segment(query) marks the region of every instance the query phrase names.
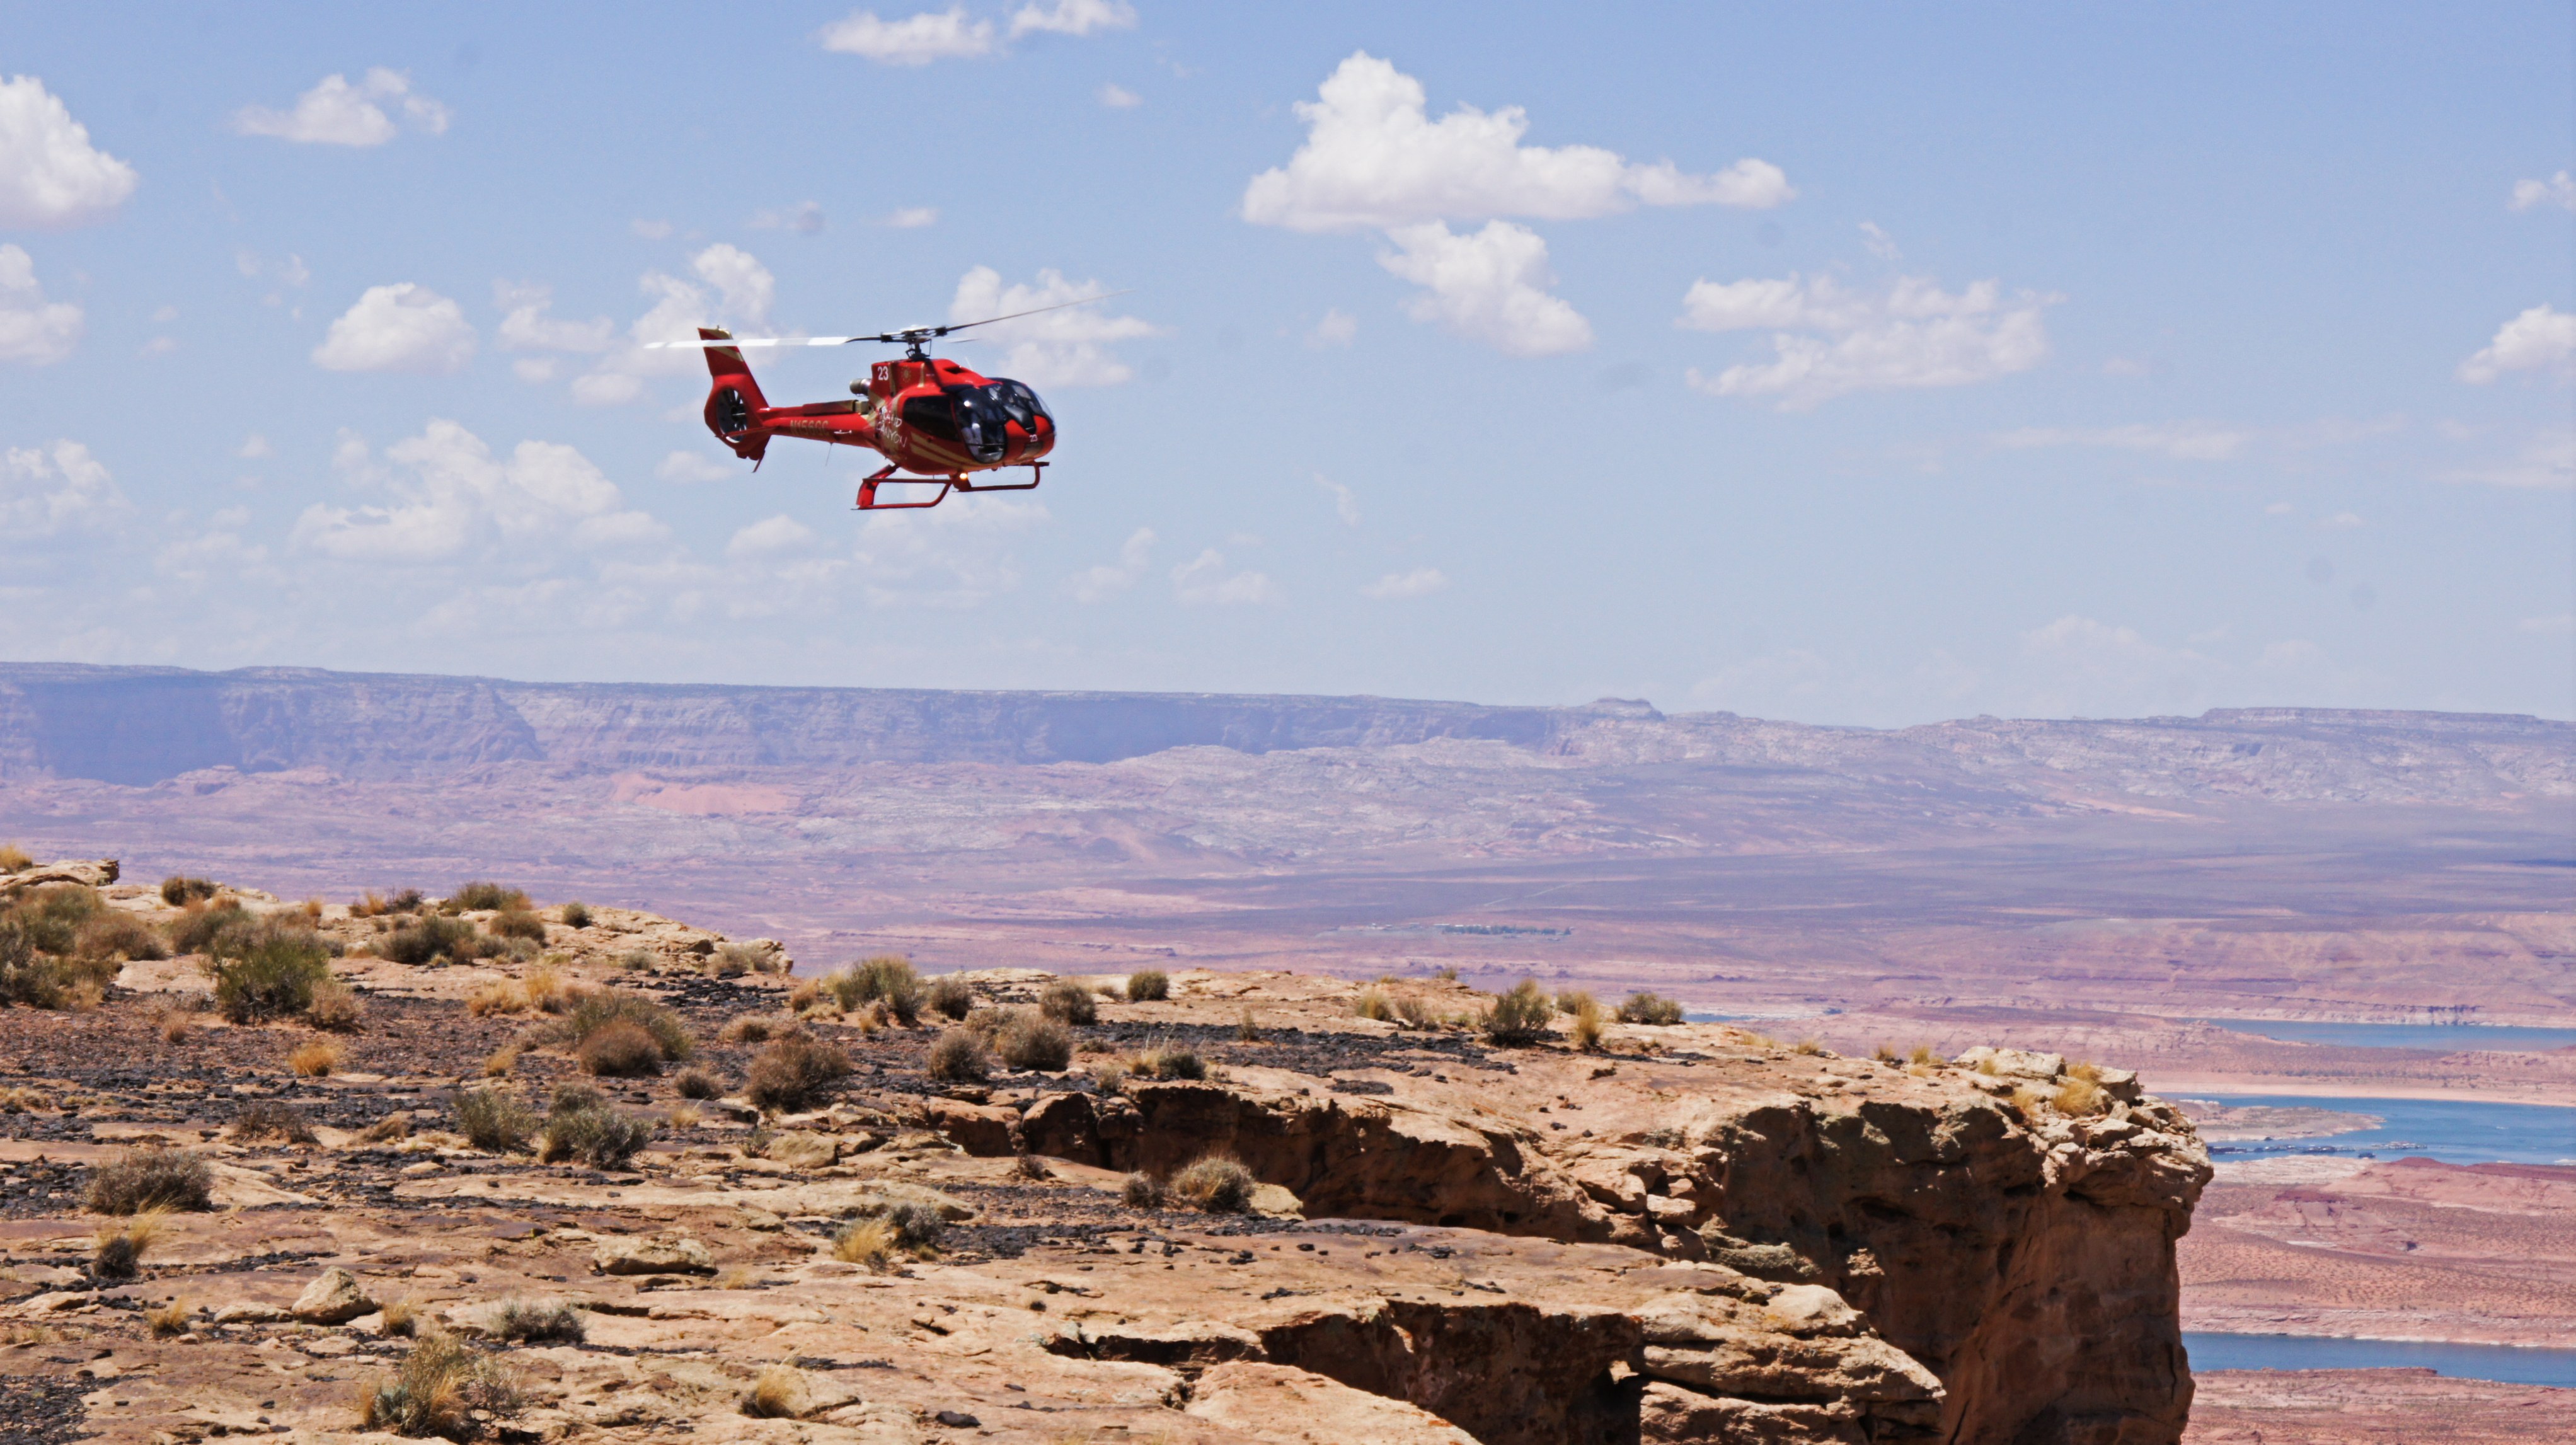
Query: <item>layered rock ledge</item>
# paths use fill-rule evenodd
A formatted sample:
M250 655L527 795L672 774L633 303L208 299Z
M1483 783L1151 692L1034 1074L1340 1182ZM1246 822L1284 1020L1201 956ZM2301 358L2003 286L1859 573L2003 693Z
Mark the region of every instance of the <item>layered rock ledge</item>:
M166 1442L254 1432L357 1439L361 1404L431 1334L494 1352L517 1396L458 1430L508 1440L1395 1442L1967 1441L2138 1445L2179 1440L2192 1396L2178 1328L2175 1248L2210 1169L2187 1120L2123 1074L2010 1051L1910 1064L1802 1051L1726 1025L1609 1025L1595 1050L1576 1049L1561 1017L1535 1045L1505 1048L1452 1021L1490 1002L1436 977L1380 984L1420 1025L1356 1016L1353 985L1287 974L1176 973L1165 1001L1099 999L1067 1068L940 1083L927 1067L943 1018L835 1004L770 973L711 978L724 941L662 920L595 909L582 929L548 909L524 954L421 967L368 957L385 926L337 904L306 910L364 1007L330 1074L299 1077L286 1057L318 1035L301 1021L238 1025L180 1004L206 985L196 958L132 962L94 1008L0 1011L1 1376L98 1439ZM557 1084L584 1081L654 1133L640 1154L605 1167L474 1148L458 1131L456 1093L488 1079L540 1109ZM718 1098L682 1100L676 1074L586 1080L536 997L569 986L655 998L685 1027ZM102 1274L86 1189L100 1167L154 1145L188 1149L210 1165L213 1209L164 1217L130 1280ZM762 1036L794 1030L845 1050L854 1071L792 1108L741 1091ZM1129 1192L1213 1153L1239 1159L1259 1184L1247 1213L1201 1213ZM855 1220L938 1217L917 1255L837 1246ZM1027 1007L1055 979L996 970L961 976L978 1008ZM283 1103L312 1138L241 1137L245 1110ZM178 916L148 889L107 883L103 902L159 926ZM1204 1077L1145 1078L1133 1065L1152 1054L1194 1056ZM291 905L241 893L253 915L290 915Z

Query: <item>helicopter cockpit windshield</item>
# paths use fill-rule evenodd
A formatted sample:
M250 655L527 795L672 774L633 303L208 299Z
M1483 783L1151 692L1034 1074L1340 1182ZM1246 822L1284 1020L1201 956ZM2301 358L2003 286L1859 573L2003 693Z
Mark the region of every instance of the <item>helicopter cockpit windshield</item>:
M998 379L981 386L959 386L945 389L953 404L958 440L980 462L1001 462L1009 447L1007 424L1017 423L1028 442L1039 440L1038 418L1046 418L1052 431L1052 418L1031 388L1015 380Z

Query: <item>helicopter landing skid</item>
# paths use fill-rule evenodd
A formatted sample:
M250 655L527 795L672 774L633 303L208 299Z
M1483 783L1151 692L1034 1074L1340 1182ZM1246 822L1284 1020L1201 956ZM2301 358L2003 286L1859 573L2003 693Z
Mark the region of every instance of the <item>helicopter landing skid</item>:
M938 477L894 477L897 467L889 466L862 480L856 499L856 510L889 510L922 509L936 506L953 490L961 492L985 492L1027 490L1036 488L1042 481L1045 462L1028 463L1033 479L1025 484L970 483L962 473ZM890 480L908 482L939 482L941 491L926 501L900 502L881 502L877 500L877 490L880 484Z

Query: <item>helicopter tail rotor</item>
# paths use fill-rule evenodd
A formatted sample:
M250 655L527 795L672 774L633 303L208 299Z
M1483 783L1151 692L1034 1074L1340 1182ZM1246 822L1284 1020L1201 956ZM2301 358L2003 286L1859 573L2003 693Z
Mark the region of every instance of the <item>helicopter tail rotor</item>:
M768 405L740 349L728 344L732 337L721 328L699 328L712 383L702 414L711 432L740 457L758 462L764 455L768 434L752 431L753 417Z

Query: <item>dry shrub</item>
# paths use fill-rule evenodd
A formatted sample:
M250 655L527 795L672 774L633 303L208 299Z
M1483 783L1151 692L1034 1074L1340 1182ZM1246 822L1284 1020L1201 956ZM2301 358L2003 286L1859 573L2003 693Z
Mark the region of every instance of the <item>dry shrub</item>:
M1684 1021L1684 1008L1677 1000L1666 999L1647 991L1633 992L1618 1008L1617 1018L1622 1023L1662 1026L1678 1025Z
M893 1223L883 1217L854 1221L837 1236L831 1250L832 1257L843 1262L858 1265L881 1273L893 1264L898 1243L898 1233Z
M194 1153L173 1148L153 1147L134 1151L92 1170L87 1189L87 1205L92 1212L123 1216L154 1209L201 1211L210 1207L213 1177L210 1167Z
M1258 1181L1240 1161L1221 1153L1201 1157L1175 1174L1166 1187L1168 1195L1178 1203L1210 1213L1240 1213L1246 1208Z
M1097 1005L1095 996L1079 982L1069 979L1059 978L1050 982L1040 993L1039 1008L1047 1016L1060 1022L1073 1025L1090 1025L1097 1021Z
M1506 1046L1525 1046L1536 1042L1546 1034L1554 1009L1534 980L1525 980L1497 998L1483 1019L1483 1029L1490 1042Z
M1255 1016L1247 1005L1241 1015L1236 1034L1238 1041L1247 1043L1259 1041L1263 1037Z
M176 1044L185 1041L193 1029L205 1001L201 996L178 997L164 996L153 1001L147 1015L156 1033L165 1043Z
M2007 1101L2016 1112L2027 1122L2036 1121L2050 1106L2052 1101L2050 1092L2028 1083L2015 1085Z
M487 1057L482 1067L482 1074L488 1078L501 1078L511 1074L522 1052L521 1046L514 1042L503 1046Z
M556 1091L547 1121L537 1139L537 1154L542 1163L574 1159L597 1169L623 1168L651 1137L650 1122L612 1109L597 1091L580 1085L564 1085Z
M13 873L34 866L35 859L16 843L0 845L0 873Z
M1394 1005L1397 1016L1408 1027L1419 1028L1427 1026L1431 1020L1431 1012L1427 1002L1418 995L1407 993L1395 995Z
M445 1334L430 1334L415 1344L394 1376L375 1380L362 1399L361 1426L411 1438L442 1438L462 1442L482 1435L488 1422L517 1414L522 1400L515 1380L504 1365Z
M1388 994L1380 989L1372 987L1361 990L1356 996L1353 1003L1353 1014L1360 1018L1378 1021L1392 1021L1395 1013L1393 1004Z
M522 1151L536 1123L533 1113L514 1095L498 1088L488 1087L458 1092L451 1102L458 1130L475 1148L496 1154Z
M828 1086L851 1073L851 1062L841 1049L800 1033L775 1040L755 1055L749 1070L745 1096L755 1106L765 1111L797 1112L815 1100Z
M312 1027L337 1032L355 1032L361 1027L365 1009L364 1003L351 987L335 980L319 984L314 988L305 1013L306 1020Z
M2093 1078L2072 1075L2056 1090L2050 1101L2059 1112L2072 1116L2084 1116L2103 1112L2109 1105L2109 1095Z
M419 1321L419 1307L408 1296L383 1303L381 1308L383 1333L390 1337L411 1337L416 1333Z
M1127 1174L1123 1186L1123 1198L1130 1207L1142 1209L1163 1207L1164 1199L1163 1185L1151 1175L1142 1171Z
M1181 1047L1166 1045L1155 1045L1132 1056L1127 1061L1129 1069L1138 1076L1154 1080L1204 1080L1207 1075L1206 1064L1195 1051Z
M710 971L718 976L729 977L741 974L757 974L775 969L783 971L787 961L784 953L755 947L747 943L729 942L720 946L711 957Z
M513 1299L504 1302L494 1314L491 1330L494 1337L507 1342L538 1344L579 1344L585 1342L586 1330L580 1311L571 1303L559 1300L540 1303Z
M156 1207L138 1212L120 1222L102 1221L96 1229L90 1274L99 1281L126 1281L137 1275L141 1258L159 1234L167 1209Z
M1102 1094L1116 1095L1122 1092L1130 1071L1127 1064L1122 1060L1113 1058L1094 1064L1092 1071L1096 1086Z
M472 925L464 920L432 914L420 916L387 935L379 948L382 956L392 962L417 967L469 962L484 955L484 944L491 943L497 950L498 942L480 937Z
M236 1111L228 1129L229 1137L240 1142L274 1140L286 1143L307 1145L315 1143L315 1135L302 1113L284 1102L272 1099L254 1101Z
M1885 1064L1894 1065L1902 1062L1902 1057L1890 1043L1883 1041L1874 1046L1871 1056L1874 1061Z
M648 1033L664 1061L681 1063L693 1054L693 1044L678 1015L668 1007L640 995L607 989L582 992L553 1032L555 1036L569 1039L577 1045L605 1027L621 1022L634 1025Z
M719 1098L724 1090L718 1078L702 1069L692 1068L682 1072L674 1081L675 1090L683 1099L706 1100Z
M1911 1051L1909 1057L1911 1064L1927 1067L1939 1067L1945 1065L1947 1061L1943 1059L1927 1044L1917 1044Z
M1125 987L1125 998L1130 1002L1164 1001L1170 997L1170 982L1167 973L1154 969L1145 969L1129 974Z
M794 1018L769 1015L745 1015L732 1019L718 1034L719 1041L741 1044L760 1044L798 1029L799 1025Z
M585 1072L598 1077L636 1077L660 1074L663 1062L662 1050L651 1033L638 1023L623 1019L609 1021L580 1040L574 1052Z
M997 1039L998 1052L1013 1069L1059 1072L1069 1067L1073 1054L1072 1034L1064 1023L1035 1010L1014 1009L1014 1016L1004 1025Z
M744 1415L755 1418L792 1418L809 1397L802 1372L791 1364L779 1362L764 1366L742 1398L740 1408Z
M1800 1039L1792 1045L1791 1052L1801 1056L1819 1056L1826 1052L1820 1040L1812 1035Z
M853 1012L872 1002L883 1001L889 1013L908 1027L917 1023L925 994L918 974L908 959L893 955L879 955L854 963L821 981L824 989L831 994L844 1012Z
M175 1297L161 1307L145 1311L143 1317L150 1334L157 1339L166 1339L181 1335L188 1331L193 1313L191 1306L183 1299Z
M478 988L467 1000L468 1013L475 1017L526 1012L531 1006L525 986L515 980L505 978L492 981Z
M170 950L160 934L133 913L109 909L79 925L74 938L73 954L81 959L117 962L164 959L170 956Z
M215 958L213 998L216 1008L232 1023L252 1023L301 1015L310 1008L316 988L330 981L328 945L313 931L272 919L248 927L228 927L211 940L206 950Z
M1557 1011L1570 1016L1579 1012L1582 1004L1597 1001L1589 991L1579 990L1562 990L1554 995L1554 1004Z
M704 1119L704 1113L692 1104L683 1102L671 1106L664 1111L663 1118L665 1125L675 1131L684 1131L696 1128Z
M933 1080L950 1083L981 1082L990 1076L990 1061L981 1039L973 1032L964 1028L952 1027L943 1031L930 1050L928 1062L928 1074Z
M1582 996L1572 1013L1571 1036L1577 1048L1586 1052L1598 1050L1603 1036L1607 1013L1598 1001L1587 994Z
M446 901L448 911L524 911L530 909L530 900L525 892L488 881L470 881L461 885Z
M504 938L516 938L541 943L546 939L545 922L535 913L522 908L503 911L487 922L486 929L493 935Z
M408 1112L399 1110L387 1115L355 1136L357 1142L367 1144L384 1144L407 1138L411 1132L412 1122Z
M936 1206L914 1200L873 1198L865 1201L856 1210L859 1223L882 1222L892 1231L894 1246L926 1259L935 1252L945 1233L947 1222Z
M220 891L220 885L209 879L176 875L164 878L159 887L159 895L165 904L171 907L183 907L189 903L212 898Z
M563 926L576 930L590 927L594 920L592 911L583 901L569 900L559 906L558 917Z
M326 1077L335 1071L342 1061L342 1053L337 1043L323 1039L312 1039L298 1046L288 1055L287 1064L291 1071L299 1077Z
M1054 1177L1051 1170L1040 1157L1022 1151L1015 1156L1012 1168L1013 1176L1028 1180L1045 1180Z

